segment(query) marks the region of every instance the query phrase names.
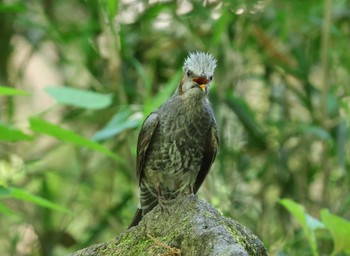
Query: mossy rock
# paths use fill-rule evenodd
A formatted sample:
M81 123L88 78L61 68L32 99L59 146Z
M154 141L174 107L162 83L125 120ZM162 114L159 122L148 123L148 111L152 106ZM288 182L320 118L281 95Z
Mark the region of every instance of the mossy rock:
M94 255L98 256L107 255L155 255L164 256L187 255L196 256L239 255L262 256L267 255L266 249L261 241L247 228L235 221L229 218L223 217L219 212L206 202L199 200L197 196L189 195L174 200L164 209L157 207L145 216L144 216L139 225L128 230L121 234L114 240L105 243L94 245L76 252L71 256L90 256Z

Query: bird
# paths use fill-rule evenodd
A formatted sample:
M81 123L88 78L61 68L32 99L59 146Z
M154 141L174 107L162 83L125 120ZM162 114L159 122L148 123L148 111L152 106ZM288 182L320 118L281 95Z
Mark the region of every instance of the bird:
M134 218L129 228L137 225L143 216L159 204L163 208L169 200L176 198L180 195L189 194L196 194L208 173L215 159L219 145L217 125L208 95L216 66L218 61L207 52L190 52L184 62L182 79L172 96L156 110L149 114L143 122L137 141L136 172L139 184L139 204Z

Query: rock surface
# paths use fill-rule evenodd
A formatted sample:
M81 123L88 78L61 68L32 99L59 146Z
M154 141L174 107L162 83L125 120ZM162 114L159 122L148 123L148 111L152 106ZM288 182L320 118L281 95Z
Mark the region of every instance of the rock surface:
M177 255L204 256L214 256L257 255L261 256L268 255L262 242L247 228L233 220L222 216L219 212L206 202L199 200L197 196L192 195L188 195L174 200L163 210L158 206L148 214L144 216L138 226L133 227L121 234L114 240L100 244L93 245L87 248L75 252L70 256L134 255L150 255L173 256Z

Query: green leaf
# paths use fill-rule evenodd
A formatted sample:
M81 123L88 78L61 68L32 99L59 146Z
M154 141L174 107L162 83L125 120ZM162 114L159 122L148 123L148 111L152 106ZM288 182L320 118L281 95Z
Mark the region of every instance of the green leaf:
M33 137L22 132L22 131L8 127L3 124L0 123L0 141L20 141L29 140L33 139Z
M222 11L220 18L217 20L214 26L213 31L213 35L211 39L212 43L210 44L214 45L218 45L221 41L222 42L223 35L225 34L230 22L231 22L232 18L234 17L231 12L224 8Z
M0 198L12 198L20 200L25 201L38 205L42 207L48 208L59 211L68 213L71 212L67 209L44 198L34 195L22 189L16 188L8 188L0 186Z
M160 90L157 94L156 96L151 96L147 97L147 102L146 100L144 112L147 115L156 109L169 98L176 89L181 80L182 73L182 69L176 72L172 77Z
M25 11L26 9L24 5L19 3L15 3L7 4L0 3L0 13L20 13Z
M324 224L317 219L312 216L308 214L306 214L306 223L307 227L311 229L313 231L315 231L317 229L321 229L325 228Z
M165 12L168 10L174 10L174 9L176 6L176 2L172 1L165 1L160 4L155 4L149 5L146 11L141 13L141 15L139 15L138 20L137 22L141 24L149 22L150 20L154 20L155 16L156 18L160 13Z
M5 86L0 86L0 95L5 95L9 96L16 95L29 95L31 94L25 91L20 90Z
M78 146L82 146L102 153L116 160L125 162L125 161L116 155L111 151L102 145L87 138L81 136L70 130L64 129L58 126L38 118L32 117L30 120L30 126L33 131L51 136L56 138L62 141L68 142Z
M309 125L304 126L304 124L301 128L301 131L308 134L312 135L322 140L331 142L332 141L332 137L331 137L330 133L321 127L317 126Z
M112 101L112 94L103 94L85 90L73 88L65 87L48 87L44 90L50 95L59 103L67 105L89 109L102 109L107 107L111 105Z
M152 86L149 78L148 77L146 72L141 63L135 58L131 57L130 60L130 62L134 67L139 77L142 81L146 89L145 91L147 96L149 96L151 93ZM150 97L146 97L148 98Z
M298 204L293 201L289 199L282 199L278 202L281 204L298 220L303 229L307 229L307 224L305 210L303 206L299 204Z
M322 223L320 221L309 215L305 212L305 208L301 205L289 199L282 199L278 202L281 204L298 220L307 238L312 251L313 255L316 256L318 255L316 237L315 238L315 233L314 231L318 228L322 228L324 227Z
M16 213L9 208L5 206L5 205L0 202L0 214L2 214L8 216L12 216L17 215Z
M339 113L339 100L337 96L333 93L329 93L327 97L327 109L328 113L327 113L329 116L334 118L338 117Z
M228 106L233 110L239 119L250 137L250 142L261 149L265 149L267 147L266 134L256 120L255 116L253 112L245 101L233 95L228 94L225 101Z
M104 140L116 135L128 129L136 128L142 120L142 116L141 115L135 116L134 114L129 108L125 108L114 115L113 117L105 127L98 131L97 131L93 137L93 140L98 141Z
M325 209L321 210L321 218L323 222L326 227L330 232L333 238L334 245L334 249L333 250L332 255L337 255L339 252L344 251L348 253L350 253L350 222L336 215L330 213L328 209Z
M117 12L118 6L118 1L114 0L106 0L106 5L108 14L111 19L114 18Z

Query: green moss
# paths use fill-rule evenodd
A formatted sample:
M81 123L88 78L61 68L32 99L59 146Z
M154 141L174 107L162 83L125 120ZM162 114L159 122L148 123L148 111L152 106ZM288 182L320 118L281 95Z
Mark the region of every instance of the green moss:
M225 223L224 225L226 230L229 232L236 242L244 247L245 247L245 241L243 236L242 238L242 233L241 235L238 231L237 233L237 229L236 229L231 226L227 226Z

